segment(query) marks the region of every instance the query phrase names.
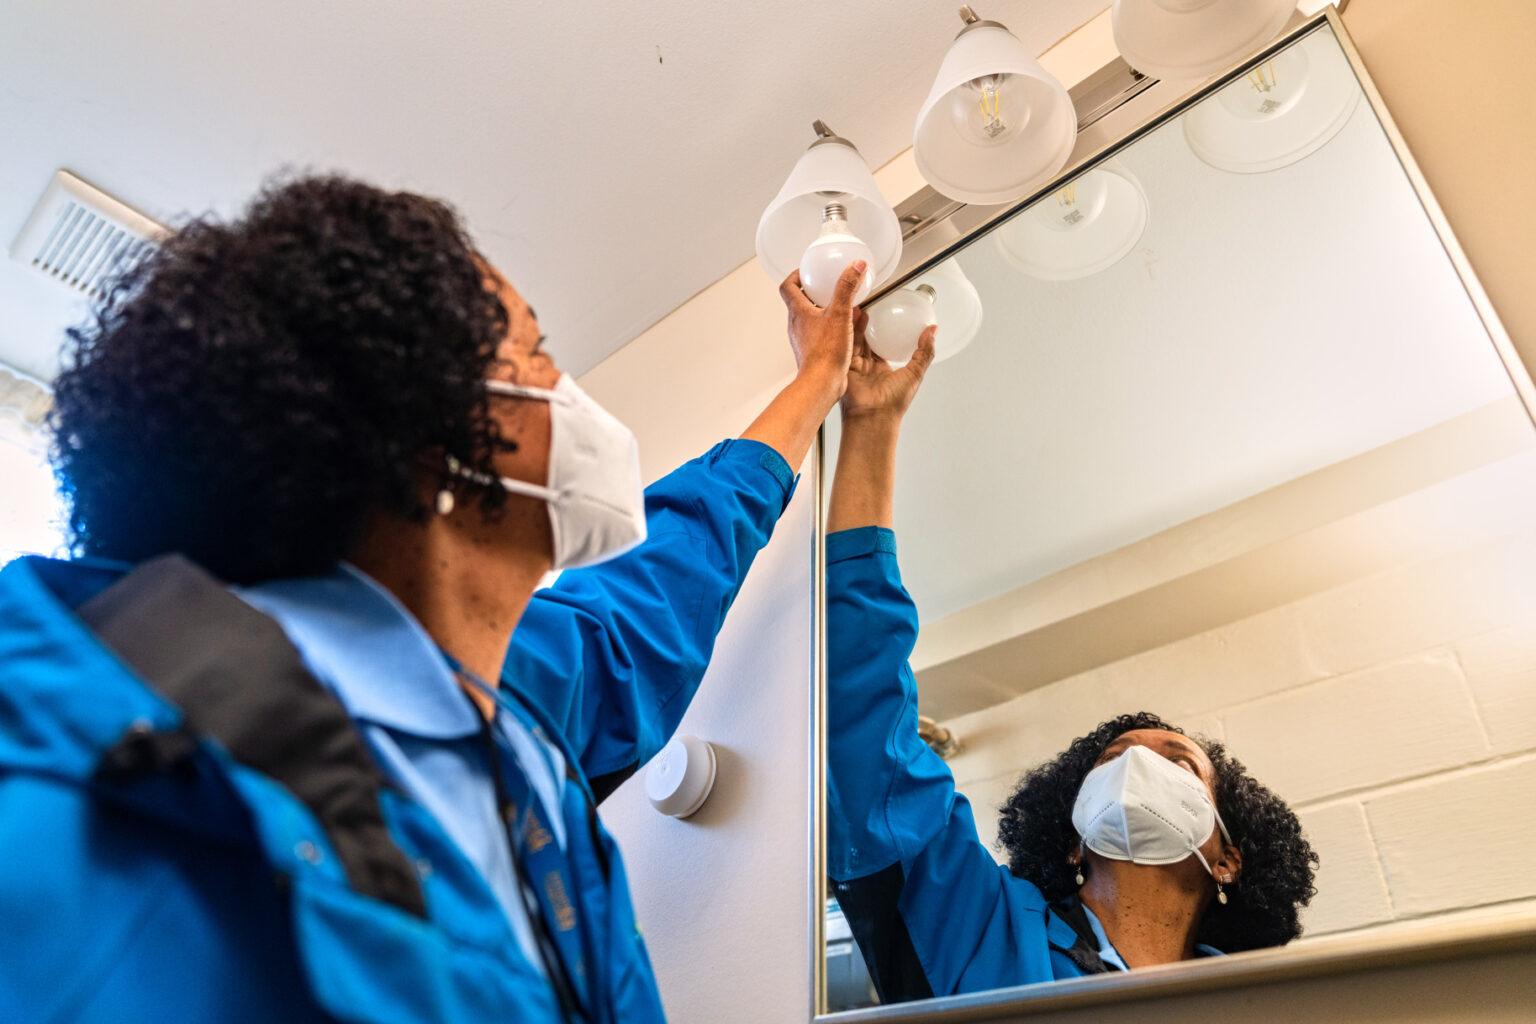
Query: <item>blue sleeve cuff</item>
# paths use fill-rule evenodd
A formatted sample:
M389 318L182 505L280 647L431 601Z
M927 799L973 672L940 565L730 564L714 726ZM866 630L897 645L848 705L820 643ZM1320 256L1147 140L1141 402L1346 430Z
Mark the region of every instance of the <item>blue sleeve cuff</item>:
M869 526L835 532L826 536L826 562L830 564L878 553L896 554L896 536L890 528Z
M707 462L712 467L727 461L748 466L755 466L766 472L778 485L786 505L793 494L798 481L796 474L779 452L770 446L756 440L739 438L721 441L707 454Z

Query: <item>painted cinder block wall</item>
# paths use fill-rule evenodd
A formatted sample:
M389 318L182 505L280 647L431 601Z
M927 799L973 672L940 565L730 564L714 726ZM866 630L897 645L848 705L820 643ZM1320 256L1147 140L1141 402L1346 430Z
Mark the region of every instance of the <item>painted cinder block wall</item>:
M979 830L996 857L996 812L1023 771L1052 756L1114 711L1151 710L1193 732L1221 740L1259 778L1292 804L1321 859L1317 897L1303 918L1308 935L1382 927L1395 922L1536 898L1536 665L1536 535L1536 529L1505 536L1443 558L1397 567L1038 689L1001 705L948 720L966 747L951 763L958 784L976 808Z

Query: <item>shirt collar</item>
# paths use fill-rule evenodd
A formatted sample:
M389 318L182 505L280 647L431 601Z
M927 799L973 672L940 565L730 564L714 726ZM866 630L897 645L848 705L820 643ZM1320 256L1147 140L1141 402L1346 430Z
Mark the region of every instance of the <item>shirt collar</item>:
M1123 971L1130 970L1110 941L1100 921L1086 903L1082 901L1081 906L1099 944L1098 954L1101 960ZM1204 943L1196 943L1194 947L1196 954L1202 957L1219 956L1223 955L1220 951Z
M426 739L452 739L473 735L481 728L479 715L458 684L435 642L395 596L355 566L344 563L327 575L275 580L235 590L238 595L259 610L277 620L317 678L333 692L353 718Z

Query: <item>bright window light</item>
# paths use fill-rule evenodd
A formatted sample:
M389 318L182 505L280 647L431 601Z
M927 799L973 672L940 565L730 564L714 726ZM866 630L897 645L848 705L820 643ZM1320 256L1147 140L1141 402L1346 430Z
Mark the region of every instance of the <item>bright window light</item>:
M59 555L64 552L64 505L57 492L54 478L45 456L4 440L0 440L0 480L5 483L0 489L0 566L23 554Z

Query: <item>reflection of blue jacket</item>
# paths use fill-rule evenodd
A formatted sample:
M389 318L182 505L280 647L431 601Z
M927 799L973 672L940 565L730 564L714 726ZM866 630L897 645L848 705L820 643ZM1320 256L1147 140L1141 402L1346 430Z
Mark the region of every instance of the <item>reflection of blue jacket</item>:
M0 1021L212 1021L548 1021L559 1017L545 978L522 957L494 895L431 817L381 775L333 698L316 685L276 625L183 561L161 560L125 577L121 568L27 557L0 573ZM593 792L609 790L666 742L697 687L723 617L788 498L793 477L781 458L761 444L724 442L647 490L650 540L621 560L565 575L554 589L538 593L516 635L505 669L510 710L564 747L573 770L562 811L568 842L566 867L596 978L590 1020L630 1022L662 1017L654 978L634 921L619 853L596 819Z
M1092 927L1080 903L1051 906L1037 887L997 864L979 840L968 799L957 792L949 769L917 734L917 687L908 660L917 638L918 625L914 604L900 582L892 531L873 527L834 533L827 538L828 861L833 891L854 932L884 1002L926 998L1066 978L1105 970Z

